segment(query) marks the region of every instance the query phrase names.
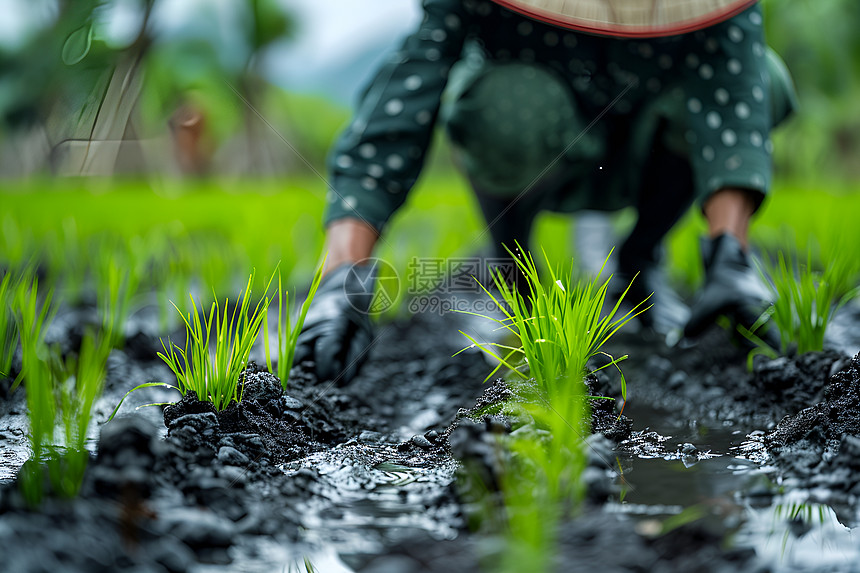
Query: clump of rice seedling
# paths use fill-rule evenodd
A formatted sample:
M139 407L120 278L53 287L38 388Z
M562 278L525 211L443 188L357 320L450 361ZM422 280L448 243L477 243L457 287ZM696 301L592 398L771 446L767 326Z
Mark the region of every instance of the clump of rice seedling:
M545 285L530 254L519 256L508 250L523 274L531 292L525 297L509 285L500 274L494 276L494 282L505 304L501 304L486 287L482 287L504 314L503 320L480 315L496 322L518 339L520 346L514 347L491 343L480 343L467 334L463 333L473 344L469 348L476 347L497 359L500 364L487 376L489 380L503 365L525 380L530 374L551 399L559 391L559 376L567 375L585 377L588 360L600 354L608 357L610 362L599 369L612 365L616 367L626 356L615 358L600 350L620 328L649 308L641 301L621 316L616 316L629 289L629 284L609 313L601 317L611 277L601 282L601 277L609 256L593 280L574 281L572 268L560 266L554 270L547 259L550 281ZM626 401L626 382L621 372L622 395ZM503 350L506 355L495 351L493 347ZM512 359L518 356L522 358L519 363Z
M162 339L163 353L157 353L176 376L176 385L152 382L138 385L125 395L108 420L112 419L127 396L138 389L157 386L176 389L184 396L190 391L194 392L200 400L210 402L219 410L225 410L231 403L241 401L241 391L236 392L240 373L244 370L269 305L268 290L274 277L273 273L263 296L251 313L251 286L255 277L252 272L242 295L238 296L231 315L229 311L229 299L225 299L223 311L216 296L207 316L203 307L199 309L193 295L189 295L192 310L185 314L174 304L186 326L186 341L183 349L168 339L166 345Z
M587 464L583 435L589 432L589 405L582 380L588 372L588 361L601 353L614 365L621 374L622 396L626 401L626 381L617 364L627 357L613 358L601 349L620 328L647 309L643 300L622 315L619 310L630 285L608 313L603 312L610 279L600 280L606 261L594 279L575 281L571 266L553 268L544 252L549 280L542 281L532 256L526 253L521 256L509 251L531 292L524 295L508 285L501 273L493 276L504 305L487 288L483 288L505 315L502 319L489 318L517 337L520 346L480 343L465 333L475 346L500 362L488 378L504 366L524 380L531 376L535 381L538 391L530 393L530 403L519 404L539 427L550 431L544 439L534 432L515 432L503 441L517 467L505 469L501 485L505 505L507 541L500 565L502 570L517 571L524 562L539 570L549 570L558 522L564 514L581 499L583 488L580 477Z
M29 425L29 440L33 455L19 470L19 485L25 499L30 506L35 507L40 503L44 495L44 472L42 468L42 462L53 441L56 416L56 405L53 392L53 379L47 351L41 344L30 336L22 336L22 357L26 383L26 391Z
M522 428L503 439L501 445L509 450L508 467L504 468L500 479L504 505L507 540L500 571L520 571L522 564L527 563L539 571L549 571L557 536L557 527L563 517L580 502L585 492L581 476L588 464L585 439L589 427L590 411L583 384L572 383L559 390L552 403L538 397L534 403L520 405L535 421L534 428ZM549 430L545 436L537 432L538 428ZM575 378L579 372L571 372L571 378Z
M776 262L766 262L761 272L769 289L774 302L749 330L739 326L741 333L758 345L750 355L750 362L757 353L774 358L779 354L756 333L767 324L775 326L780 336L780 352L785 355L793 346L798 354L823 350L825 332L834 313L845 304L860 294L860 287L853 286L852 282L856 276L856 265L845 256L831 257L821 272L813 270L811 255L807 253L806 265L802 265L792 256L779 251Z
M293 309L288 291L283 291L281 272L278 267L278 288L277 292L278 302L278 318L277 331L278 335L277 358L277 372L273 371L268 335L268 313L264 311L263 328L265 338L264 343L267 368L280 379L283 389L287 389L289 374L292 367L298 338L311 304L322 278L322 273L325 263L325 257L315 272L308 295L301 307L297 317L293 323Z

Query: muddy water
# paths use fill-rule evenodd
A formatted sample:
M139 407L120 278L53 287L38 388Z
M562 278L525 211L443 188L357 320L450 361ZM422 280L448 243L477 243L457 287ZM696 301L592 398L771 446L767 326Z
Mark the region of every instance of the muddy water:
M309 456L280 467L288 477L303 469L312 469L317 472L316 495L304 503L301 509L306 518L303 523L307 542L321 546L336 545L339 552L372 554L384 551L384 547L417 531L422 531L438 539L454 539L463 525L453 500L446 500L447 488L454 478L456 463L452 460L431 468L414 467L401 462L385 461L397 458L390 450L390 446L353 444Z
M606 512L624 514L636 520L636 532L646 537L657 537L674 528L695 523L720 537L727 547L753 549L759 565L774 571L854 571L860 558L860 546L857 534L838 518L833 506L812 502L810 492L794 490L784 491L760 444L761 431L730 423L705 423L679 420L672 413L643 405L631 406L629 412L637 427L647 426L621 445L618 456L623 472L616 480L620 493L604 507Z

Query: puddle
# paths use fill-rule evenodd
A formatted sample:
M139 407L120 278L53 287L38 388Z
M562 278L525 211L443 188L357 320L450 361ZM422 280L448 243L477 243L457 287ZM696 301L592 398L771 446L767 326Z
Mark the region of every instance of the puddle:
M314 496L301 504L300 512L303 517L303 540L312 546L333 548L343 554L379 552L385 545L395 542L419 531L427 533L436 539L454 539L462 525L458 507L448 495L448 485L453 481L457 463L452 460L430 467L416 467L388 461L395 456L395 446L387 444L359 444L353 442L282 465L280 469L289 476L311 468L317 476L311 486Z
M758 556L776 571L796 571L825 570L840 571L855 570L860 557L860 547L858 535L839 521L836 513L830 506L807 502L806 495L800 492L794 492L774 499L773 505L763 508L746 507L744 514L744 523L734 538L736 544L754 548Z
M691 422L687 426L671 425L672 417L656 409L641 406L630 408L630 415L638 424L647 424L648 429L637 432L623 444L619 460L625 472L616 482L622 491L619 497L606 505L606 512L628 515L637 520L637 532L648 537L655 537L679 526L697 521L723 536L729 547L754 549L758 560L774 571L837 571L853 569L860 558L858 536L844 524L831 506L810 501L815 498L808 492L794 491L786 495L778 495L779 488L767 477L775 470L768 465L761 431L739 429L730 425L711 427Z

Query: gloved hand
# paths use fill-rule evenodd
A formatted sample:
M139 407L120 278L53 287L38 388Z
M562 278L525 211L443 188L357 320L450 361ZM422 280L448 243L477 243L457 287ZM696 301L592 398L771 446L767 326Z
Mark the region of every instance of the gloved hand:
M336 380L341 386L353 379L367 358L369 347L373 339L373 331L368 313L373 299L376 276L376 266L345 263L331 271L320 284L305 320L302 331L299 336L294 361L295 365L307 360L313 360L319 380Z
M735 324L740 324L747 328L751 327L768 305L769 293L758 273L753 269L748 256L737 238L730 234L724 234L712 239L703 241L702 247L705 270L705 284L691 307L691 315L683 333L688 337L694 337L700 334L721 315L725 315ZM778 348L778 337L773 328L763 332L759 330L756 334L773 347Z

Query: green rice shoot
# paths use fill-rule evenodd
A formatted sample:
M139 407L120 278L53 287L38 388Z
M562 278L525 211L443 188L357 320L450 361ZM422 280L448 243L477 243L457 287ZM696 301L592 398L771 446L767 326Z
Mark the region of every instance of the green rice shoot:
M607 261L592 280L575 280L571 264L553 267L545 252L546 276L542 278L531 254L518 255L509 251L525 280L529 293L525 296L507 284L501 271L494 276L495 287L500 291L503 304L483 285L484 290L503 312L503 319L489 318L514 335L520 346L481 343L464 333L476 347L494 357L499 363L488 379L504 366L524 380L534 378L534 386L527 383L518 385L518 393L527 398L516 406L524 409L535 422L535 428L546 429L547 433L516 431L504 438L501 445L509 450L511 464L501 476L504 502L504 522L506 542L496 569L503 571L519 571L524 562L536 570L549 570L557 539L557 523L581 500L584 490L580 477L587 464L584 439L590 432L590 407L583 380L588 371L588 361L601 353L610 360L604 367L614 365L622 375L622 396L626 402L626 382L618 364L626 356L615 359L601 349L620 328L647 309L643 300L622 314L620 308L629 286L610 310L604 313L609 281L601 279Z
M44 329L51 321L57 309L52 304L53 292L52 288L40 299L39 281L33 269L28 267L22 274L16 285L13 301L13 313L22 350L22 365L21 370L13 385L13 390L24 378L28 372L28 368L37 366L34 356L43 354L40 349L43 343ZM24 359L23 353L26 348L40 350L33 352L28 359Z
M740 332L758 345L750 356L750 360L759 353L775 359L778 355L777 349L772 348L756 334L766 323L776 327L780 336L780 353L785 355L793 348L798 354L823 350L826 329L836 311L860 294L860 288L853 284L857 271L856 265L850 258L843 256L830 257L822 272L814 270L810 253L807 252L806 263L802 264L792 255L779 251L776 262L766 262L761 272L774 302L749 330L739 326Z
M104 331L109 333L111 346L121 348L125 343L124 328L132 310L132 300L138 290L142 274L139 261L140 257L135 256L130 246L117 239L102 243L96 253L95 282L97 298L100 303Z
M50 321L55 309L52 304L53 290L41 295L38 280L28 269L19 280L14 303L22 351L22 370L20 378L25 383L29 423L29 440L33 455L20 470L20 483L25 500L35 508L44 497L44 472L46 466L50 485L54 492L61 497L71 498L79 493L89 458L85 445L94 404L103 391L107 359L110 353L112 336L110 332L102 332L97 336L89 332L83 336L80 349L77 354L70 353L62 360L59 351L48 347L44 341L44 326ZM61 435L56 434L58 427L62 429Z
M19 482L25 499L30 506L39 505L44 495L44 482L41 461L53 442L56 416L56 404L54 394L54 383L47 350L43 338L43 327L52 311L51 306L52 291L48 292L40 302L38 278L30 274L21 280L17 289L14 304L22 351L22 371L18 381L24 380L26 385L26 397L29 421L29 440L32 451L32 458L19 471Z
M183 397L192 390L201 401L211 402L219 412L234 402L240 402L242 398L239 381L240 375L247 365L251 350L256 340L270 302L268 292L275 275L270 278L264 294L252 311L250 307L254 277L252 273L242 294L238 296L231 315L229 299L225 299L223 310L216 297L207 315L204 307L198 308L195 298L190 293L191 309L186 315L174 304L185 325L186 339L184 347L180 347L168 339L166 344L162 338L163 353L158 354L176 376L176 384L149 382L134 387L120 400L109 419L113 418L127 396L138 389L158 386L176 389Z
M268 333L268 312L263 312L263 324L265 356L268 371L277 375L284 390L287 390L289 374L293 364L296 346L308 312L322 278L322 274L325 263L325 257L315 273L311 283L308 295L301 307L298 315L293 322L293 309L288 291L283 290L281 271L278 267L278 286L277 290L278 304L277 347L277 372L273 371Z
M247 365L248 359L269 304L268 289L249 316L252 284L255 276L252 272L241 299L234 306L232 315L228 315L229 299L225 299L223 311L215 298L208 315L198 311L196 303L191 295L192 311L182 317L186 326L186 342L184 350L169 341L166 346L163 341L164 353L157 354L173 371L177 379L177 389L184 395L190 390L195 392L200 400L210 402L219 410L223 410L233 402L241 402L241 394L237 386L239 375ZM210 345L214 342L214 352L210 352ZM204 314L204 321L199 317ZM215 339L211 338L214 331Z
M89 459L89 453L86 448L86 440L95 402L103 391L107 359L111 349L107 333L98 336L88 333L83 338L79 354L70 354L62 361L56 349L50 349L36 337L27 335L22 339L23 354L26 370L25 382L30 430L29 439L33 457L20 470L22 492L28 504L34 507L40 504L44 496L44 469L48 471L49 482L54 493L63 498L73 498L79 493ZM57 436L58 426L63 432Z
M497 367L487 376L489 380L502 366L524 379L531 376L551 399L559 392L559 376L569 375L581 379L587 374L587 361L600 354L606 356L611 361L597 370L614 365L621 374L622 396L626 401L626 381L618 365L626 356L614 358L601 350L617 331L647 309L644 301L640 301L627 312L620 314L621 305L629 289L629 284L609 313L601 316L606 300L610 278L600 281L609 256L593 280L574 280L572 265L553 267L547 262L549 281L542 281L532 256L527 253L520 257L509 251L519 270L524 276L531 292L525 297L507 284L501 273L494 275L495 286L501 293L504 305L482 284L483 290L503 312L504 318L500 319L479 315L494 321L514 335L519 342L519 346L510 346L494 343L482 343L463 333L473 344L467 348L479 348L499 361Z
M18 344L18 334L13 313L13 306L17 284L17 276L14 282L12 271L6 271L0 282L0 377L10 377L14 357Z
M80 350L77 356L71 355L65 360L60 371L61 377L57 380L59 384L60 410L64 436L65 452L57 459L63 463L59 472L52 476L53 487L61 496L74 497L79 493L89 456L85 444L95 402L101 395L104 388L107 361L112 347L111 342L113 338L109 332L103 332L98 334L88 333L83 337Z

